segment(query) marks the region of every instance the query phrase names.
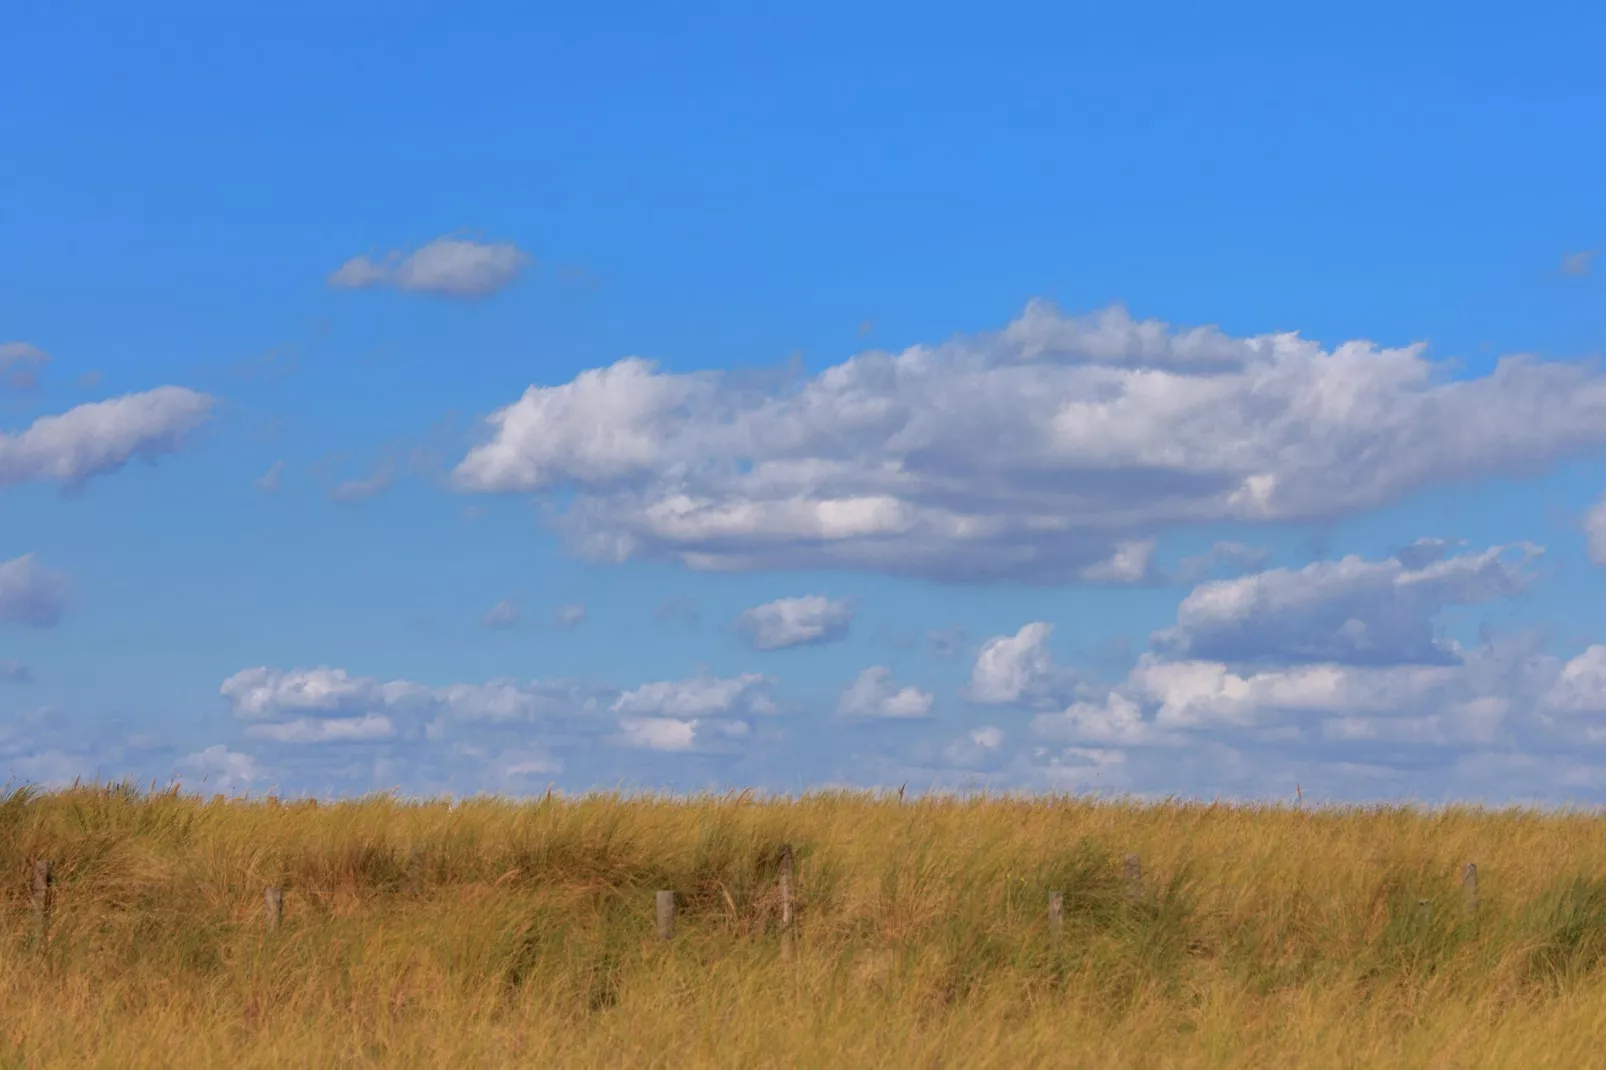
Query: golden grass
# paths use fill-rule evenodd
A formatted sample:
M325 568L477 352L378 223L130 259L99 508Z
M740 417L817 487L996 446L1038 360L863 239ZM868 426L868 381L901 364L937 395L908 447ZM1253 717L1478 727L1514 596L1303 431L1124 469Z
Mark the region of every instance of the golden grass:
M341 804L210 799L117 787L0 795L0 855L6 924L0 934L0 1066L207 1067L365 1066L1092 1067L1606 1066L1606 819L1583 814L1506 811L1140 805L1071 799L893 799L834 794L791 800L618 798L410 803L380 796ZM794 959L782 961L774 867L780 843L796 849L799 928ZM45 939L31 911L28 861L50 858L58 878ZM667 945L654 939L654 890L679 891L678 935ZM1460 864L1478 862L1481 905L1470 920L1461 909ZM1145 882L1137 902L1123 895L1121 855L1139 853ZM284 926L265 932L262 889L285 887ZM1064 892L1064 933L1052 940L1045 910L1049 890Z

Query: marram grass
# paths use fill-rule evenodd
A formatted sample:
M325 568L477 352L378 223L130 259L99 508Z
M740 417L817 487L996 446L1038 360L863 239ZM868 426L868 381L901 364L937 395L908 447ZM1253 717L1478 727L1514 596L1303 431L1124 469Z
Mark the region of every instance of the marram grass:
M1005 798L909 799L826 793L798 799L590 797L533 801L406 802L384 796L337 804L227 800L99 786L52 794L0 794L0 872L5 875L0 951L0 1065L20 1067L626 1067L1606 1067L1606 818L1513 810L1330 809ZM795 848L796 950L783 960L775 866L781 843ZM34 912L29 876L32 859L50 859L56 879L47 929ZM678 891L677 934L655 939L654 891ZM262 894L269 884L284 888L283 925L267 931ZM1478 909L1463 908L1461 865L1478 863ZM1139 854L1143 884L1130 899L1121 862ZM1063 931L1050 932L1047 899L1063 893Z

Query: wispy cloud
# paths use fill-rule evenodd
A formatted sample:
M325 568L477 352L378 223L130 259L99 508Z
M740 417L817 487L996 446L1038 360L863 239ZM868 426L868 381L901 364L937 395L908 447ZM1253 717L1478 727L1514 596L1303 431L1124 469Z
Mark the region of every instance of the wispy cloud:
M0 343L0 388L23 392L35 390L39 384L39 372L50 360L49 355L32 344L20 342Z
M520 619L520 614L516 605L508 600L502 600L492 607L482 618L482 623L489 628L503 630L514 627Z
M328 497L335 502L352 503L362 501L376 496L391 487L395 478L395 466L387 462L369 476L339 482L330 492Z
M257 487L265 491L274 491L279 488L281 479L286 466L284 460L277 460L266 472L254 482Z
M364 255L352 258L329 276L328 283L334 288L355 289L384 286L406 291L458 298L483 298L510 285L531 262L530 257L511 243L483 243L463 238L444 236L410 251L393 251L376 260Z
M1568 254L1562 258L1561 269L1563 274L1572 277L1584 277L1590 274L1598 250L1590 249Z

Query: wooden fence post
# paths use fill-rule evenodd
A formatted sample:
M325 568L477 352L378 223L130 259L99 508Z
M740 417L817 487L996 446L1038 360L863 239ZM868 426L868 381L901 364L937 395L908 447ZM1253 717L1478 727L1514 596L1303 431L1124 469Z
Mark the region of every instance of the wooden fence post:
M1129 900L1136 901L1141 898L1141 862L1138 854L1127 854L1124 860L1124 871L1125 893Z
M668 940L672 938L674 931L675 893L671 890L661 890L656 893L656 914L658 935L661 940Z
M783 844L780 849L779 868L779 887L781 911L781 951L783 961L790 961L793 953L793 852L790 844Z
M1051 938L1057 943L1061 937L1063 928L1063 891L1050 891L1048 899L1048 919Z
M54 895L53 890L54 879L51 862L45 859L35 859L32 864L32 902L39 934L42 940L47 938Z
M266 929L270 932L276 931L282 922L283 910L283 892L281 887L277 886L266 887L264 904Z
M1464 912L1469 916L1475 915L1478 908L1478 889L1477 866L1472 862L1466 862L1462 868L1462 882L1461 882Z

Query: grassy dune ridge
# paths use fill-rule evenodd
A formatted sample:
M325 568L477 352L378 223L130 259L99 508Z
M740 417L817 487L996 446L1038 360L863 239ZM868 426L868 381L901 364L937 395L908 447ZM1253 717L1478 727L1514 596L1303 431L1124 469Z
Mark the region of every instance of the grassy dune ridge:
M1026 1066L1598 1066L1606 1012L1606 819L1589 814L1510 810L1136 804L1073 798L807 796L800 799L614 797L409 802L382 796L338 803L205 798L121 786L0 795L4 925L0 935L0 1065L9 1066ZM780 844L795 848L798 924L795 956L782 961L776 871ZM48 933L42 936L30 903L29 862L49 858L57 878ZM654 938L654 890L678 891L676 938ZM1479 864L1479 909L1462 910L1460 871L1466 860ZM263 889L284 886L284 925L265 931ZM1137 900L1127 898L1121 856L1140 855L1144 880ZM1049 891L1064 893L1064 932L1054 940L1046 911Z

